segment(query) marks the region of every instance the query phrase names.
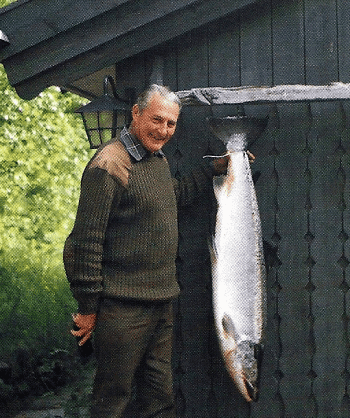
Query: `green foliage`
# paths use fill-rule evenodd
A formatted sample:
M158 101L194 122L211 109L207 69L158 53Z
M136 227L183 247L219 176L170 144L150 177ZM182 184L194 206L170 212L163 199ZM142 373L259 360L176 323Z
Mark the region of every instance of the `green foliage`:
M11 3L12 3L16 0L0 0L0 8L4 7L10 4Z
M71 295L63 268L62 253L64 242L73 225L78 199L81 174L92 153L79 115L73 114L74 110L87 101L70 93L63 94L57 87L51 87L29 102L21 99L9 84L4 68L0 65L0 281L0 360L11 366L11 377L9 381L0 380L0 412L13 402L30 394L39 395L68 383L81 373L76 354L76 341L69 333L72 312L76 311L76 304ZM81 395L68 405L67 413L76 409L78 404L84 400ZM0 8L9 5L14 0L0 0Z
M63 244L73 225L78 198L81 174L91 154L80 117L72 112L87 100L70 93L63 94L57 87L51 87L30 102L20 99L8 82L4 68L0 66L0 235L0 319L1 327L0 336L5 337L6 345L2 344L1 349L22 346L34 346L39 343L46 345L58 344L66 330L61 327L75 307L64 272L62 261Z

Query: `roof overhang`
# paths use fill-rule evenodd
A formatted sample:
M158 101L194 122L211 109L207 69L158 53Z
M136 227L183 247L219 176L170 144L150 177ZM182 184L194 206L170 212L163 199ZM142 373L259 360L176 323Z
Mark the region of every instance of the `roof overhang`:
M21 97L28 100L33 98L47 87L53 85L73 89L85 96L91 98L98 93L88 88L79 90L79 80L100 77L106 74L106 69L113 68L117 63L162 44L185 33L236 11L258 1L253 0L101 0L97 2L82 0L57 0L43 4L43 0L20 0L0 10L0 27L10 42L0 50L0 62L4 65L10 83Z

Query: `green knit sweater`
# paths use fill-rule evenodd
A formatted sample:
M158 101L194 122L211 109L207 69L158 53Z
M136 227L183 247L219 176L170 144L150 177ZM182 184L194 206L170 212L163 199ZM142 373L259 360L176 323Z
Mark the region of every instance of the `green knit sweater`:
M64 251L64 262L67 276L74 296L78 302L80 313L85 314L97 312L100 297L113 297L143 300L168 300L178 295L179 289L176 278L175 260L177 251L178 234L177 229L177 203L184 205L191 203L197 196L207 188L213 175L212 170L209 166L203 166L180 181L171 178L168 164L165 157L148 154L140 161L136 161L130 156L121 142L117 140L101 148L87 165L82 178L80 199L75 223L72 231L66 241Z

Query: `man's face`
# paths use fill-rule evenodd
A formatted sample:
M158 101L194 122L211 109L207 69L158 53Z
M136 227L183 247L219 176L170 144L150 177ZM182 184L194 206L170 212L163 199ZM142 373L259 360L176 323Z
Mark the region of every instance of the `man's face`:
M179 116L179 106L175 103L169 101L158 93L155 93L151 99L148 106L141 112L139 109L138 105L133 105L132 114L133 119L131 127L131 133L137 137L144 147L144 148L153 153L158 151L170 140L174 133L176 128L177 120Z

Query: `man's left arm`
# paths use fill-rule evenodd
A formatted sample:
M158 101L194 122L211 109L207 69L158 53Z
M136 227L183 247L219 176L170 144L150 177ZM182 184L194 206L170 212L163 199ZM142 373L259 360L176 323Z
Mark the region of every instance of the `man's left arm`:
M195 169L188 175L182 177L178 180L173 178L175 193L177 198L178 206L181 207L192 204L198 197L207 191L209 187L212 187L212 180L214 176L225 175L227 172L228 163L229 159L229 155L224 155L224 156L215 158L201 165ZM250 164L255 161L255 157L251 152L247 151Z
M196 168L189 174L181 177L179 180L173 178L175 192L179 208L180 207L187 206L195 202L197 198L209 190L212 186L212 178L216 175L226 174L228 161L228 157L221 157L211 161L207 161Z

